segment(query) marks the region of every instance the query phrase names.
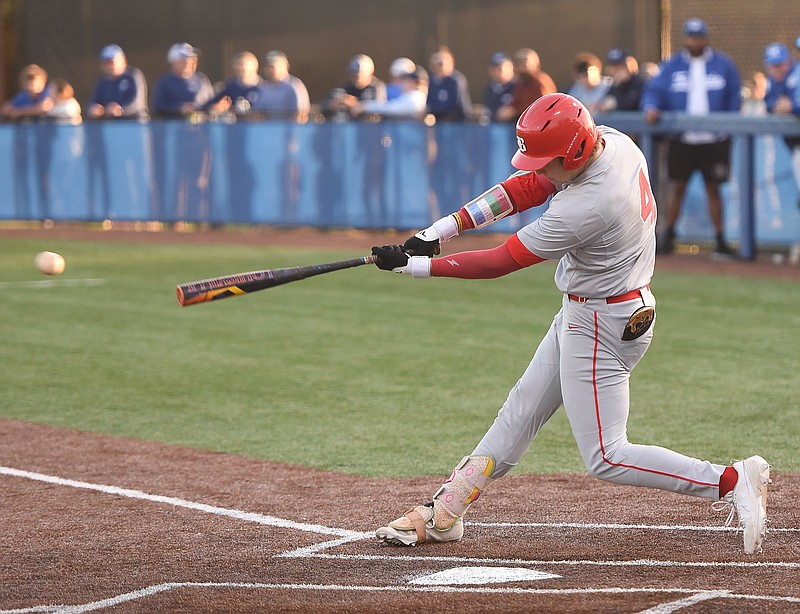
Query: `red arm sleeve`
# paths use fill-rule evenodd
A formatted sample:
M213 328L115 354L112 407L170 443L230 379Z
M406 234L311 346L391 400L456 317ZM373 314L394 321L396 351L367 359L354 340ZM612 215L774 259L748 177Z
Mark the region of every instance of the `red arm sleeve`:
M431 265L431 277L449 277L467 279L488 279L500 277L523 268L544 261L524 247L517 235L513 235L504 244L492 249L463 252L432 260Z
M543 176L536 173L525 174L514 176L505 181L500 184L504 187L515 207L517 212L521 212L533 207L543 204L551 194L555 193L556 189L553 183Z

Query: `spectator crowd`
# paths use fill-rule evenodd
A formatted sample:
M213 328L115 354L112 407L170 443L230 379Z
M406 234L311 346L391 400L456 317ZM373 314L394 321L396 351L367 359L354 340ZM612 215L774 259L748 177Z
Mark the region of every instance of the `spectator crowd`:
M155 81L151 97L142 71L128 63L124 50L116 44L105 45L99 53L99 77L84 107L75 98L73 87L64 79L49 79L45 69L33 63L20 72L18 93L0 106L0 120L13 121L48 118L75 125L85 120L171 118L226 118L232 121L280 119L304 124L311 118L334 121L383 118L424 120L428 123L478 121L482 123L513 122L537 98L559 90L542 66L537 51L523 47L509 55L500 50L489 56L481 101L473 105L466 75L458 70L453 52L444 45L432 51L425 68L406 57L397 57L387 68L388 80L379 79L373 59L364 53L350 57L345 69L346 78L316 105L312 105L304 82L291 72L289 58L281 50L270 50L261 63L251 51L236 52L231 61L232 78L215 84L199 69L200 53L193 45L182 41L171 46L166 55L168 69ZM593 114L620 111L642 111L645 122L656 123L665 110L697 115L719 112L800 115L800 36L791 46L776 41L763 49L763 70L742 80L735 64L727 55L710 45L710 32L704 21L694 18L683 24L684 47L659 64L643 63L623 48L610 49L603 59L591 52L579 52L573 60L573 82L564 90L582 102ZM725 256L733 254L724 237L723 205L719 187L730 175L731 136L692 130L668 140L667 174L672 185L663 232L659 235L658 252L668 253L675 249L676 227L689 178L696 172L702 173L710 217L716 232L716 253ZM800 138L784 139L792 154L792 170L800 191ZM794 257L800 261L800 248Z
M453 52L443 45L432 52L425 67L406 57L398 57L387 67L388 80L382 80L371 57L362 53L350 58L345 68L346 79L314 106L303 80L290 72L290 60L280 49L267 52L262 62L250 51L237 52L231 60L232 78L215 83L199 69L200 51L187 42L173 44L166 54L168 69L155 82L151 93L141 70L128 64L124 50L117 44L106 45L99 53L99 75L89 99L81 107L70 84L62 79L48 80L47 71L33 63L20 72L19 92L0 107L0 118L11 121L44 116L76 124L85 119L148 119L152 117L188 117L198 114L231 115L241 119L280 119L306 122L316 110L323 118L353 119L376 115L389 118L422 119L429 116L437 121L515 122L523 110L540 96L560 90L542 66L537 51L525 47L508 54L500 50L490 55L480 101L471 101L467 77L457 69ZM622 48L608 50L604 60L593 52L578 52L573 61L573 82L562 89L582 102L593 113L644 110L644 99L662 110L675 103L673 94L678 90L663 78L648 84L666 66L674 66L674 60L694 53L690 40L696 39L708 74L714 74L724 54L709 47L707 25L697 18L686 23L699 25L695 32L685 31L687 46L658 65L649 62L640 66L636 57ZM764 79L768 86L763 98L768 113L800 113L800 71L786 44L772 43L764 50ZM727 88L739 87L737 68L730 61ZM709 88L709 111L716 111L716 87ZM724 110L739 110L738 103L728 105ZM650 88L658 93L655 98L644 93ZM759 91L755 88L743 89L747 95ZM679 71L691 65L679 63ZM800 51L800 36L795 45Z

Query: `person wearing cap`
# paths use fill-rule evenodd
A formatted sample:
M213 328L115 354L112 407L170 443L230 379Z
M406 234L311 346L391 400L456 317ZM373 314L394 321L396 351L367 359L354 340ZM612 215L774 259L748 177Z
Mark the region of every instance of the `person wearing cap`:
M437 121L463 121L471 116L471 102L466 77L455 68L455 63L453 54L447 46L441 46L431 54L429 62L429 79L427 103L428 112L434 116Z
M511 121L515 122L525 109L536 100L544 95L557 92L556 86L550 75L542 70L539 54L534 50L529 48L520 48L513 54L514 74L514 95L511 103L500 108L497 113L498 121Z
M691 18L683 25L684 48L662 62L659 74L645 84L641 105L645 121L652 124L658 121L663 110L701 116L713 112L739 113L741 105L741 80L737 67L728 56L709 45L709 34L707 24L699 18ZM704 180L709 212L716 236L714 256L728 258L735 254L724 239L723 206L719 185L729 179L731 140L729 135L700 131L688 131L669 141L667 169L673 188L666 214L666 230L658 236L658 252L665 255L675 250L676 226L680 216L683 200L689 180L695 171L701 172Z
M793 64L789 48L785 45L777 42L769 44L765 47L763 60L767 77L767 87L764 101L768 113L780 115L800 115L800 65ZM783 140L791 153L791 166L796 185L800 188L800 137L792 136L785 136ZM800 263L800 244L794 244L790 250L790 263L795 264Z
M365 54L357 54L348 60L347 71L347 81L332 90L327 98L321 103L321 112L328 117L334 116L345 117L351 114L350 111L357 102L377 101L381 102L387 100L386 89L386 84L375 76L375 69L373 60ZM351 115L356 116L357 112Z
M0 106L0 116L13 120L42 117L53 107L53 100L52 95L48 87L48 74L40 65L31 64L24 67L20 73L19 79L20 91L13 97Z
M234 77L225 81L223 85L211 99L203 105L203 110L212 110L218 113L224 113L230 110L239 117L247 115L252 107L258 104L260 93L263 85L263 81L259 74L259 63L257 57L251 51L243 51L235 54L231 62Z
M154 115L161 117L186 117L199 111L214 95L213 87L208 77L197 70L198 64L198 50L188 43L175 43L168 51L167 60L170 68L168 73L162 76L156 83L152 106Z
M483 103L488 113L489 121L498 121L497 113L500 108L510 104L514 95L514 65L509 56L499 51L492 54L489 59L488 72L489 78L484 90Z
M622 48L614 48L608 54L606 60L606 68L611 79L611 84L607 93L599 108L599 112L628 111L637 111L640 104L644 81L639 74L637 59Z
M401 93L393 98L385 100L373 100L356 103L351 109L351 114L358 116L362 114L375 114L387 119L421 119L425 116L426 110L428 75L424 68L417 66L414 71L400 75L398 81L401 88Z
M581 52L576 55L573 65L575 79L568 92L572 96L580 101L593 114L597 112L611 85L611 79L603 74L602 60L595 54L588 52Z
M263 68L264 78L259 95L259 102L252 108L262 113L267 119L280 119L302 123L307 122L310 109L310 100L306 86L301 80L289 72L289 62L286 54L278 50L272 50L266 54Z
M400 96L403 91L403 87L401 81L405 75L413 74L417 67L415 63L410 59L406 57L398 57L390 63L389 72L390 78L386 85L386 92L387 100L391 100Z
M102 75L96 82L92 93L87 104L86 116L93 119L108 118L117 118L147 120L149 116L147 101L147 85L142 71L135 67L128 65L125 53L121 47L115 44L109 44L101 50L99 58Z

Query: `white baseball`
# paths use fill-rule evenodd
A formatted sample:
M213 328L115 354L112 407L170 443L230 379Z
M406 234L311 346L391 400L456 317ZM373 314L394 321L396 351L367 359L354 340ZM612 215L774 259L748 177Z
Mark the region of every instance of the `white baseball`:
M65 259L59 254L48 251L38 253L35 259L36 266L41 273L48 275L59 275L65 270Z

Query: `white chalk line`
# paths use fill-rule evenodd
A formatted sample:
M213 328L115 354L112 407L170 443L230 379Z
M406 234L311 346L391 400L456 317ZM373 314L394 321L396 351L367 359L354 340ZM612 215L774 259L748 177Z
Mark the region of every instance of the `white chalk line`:
M9 289L41 289L57 287L88 287L104 285L107 279L97 278L85 278L83 279L49 279L29 281L0 282L0 290Z
M165 504L254 523L275 527L355 539L361 539L370 534L354 532L320 525L296 522L276 517L199 503L177 498L150 494L142 491L67 479L49 475L0 466L0 474L18 477L64 486L106 493L119 496Z
M688 594L690 599L700 600L712 598L731 598L747 600L760 600L793 603L800 603L800 598L765 595L733 594L727 591L699 591L695 589L655 587L624 588L620 587L560 589L547 589L512 587L475 587L396 585L371 585L308 584L274 583L194 582L173 582L154 585L101 600L79 605L46 605L10 610L0 610L0 614L32 614L42 612L64 614L78 614L115 606L172 590L192 588L228 588L262 590L339 591L354 592L479 594L548 595L562 596L596 594Z
M551 528L555 527L562 528L593 529L624 530L645 530L719 532L734 532L741 530L734 526L717 525L713 526L701 525L655 525L611 523L571 523L567 522L557 523L527 522L477 522L469 521L464 524L468 526L495 528ZM768 533L781 532L800 532L800 528L768 527Z
M701 568L763 568L800 569L800 563L775 561L709 561L705 562L691 561L679 561L648 559L622 560L598 560L546 559L539 560L444 556L422 555L386 555L310 553L304 556L311 558L374 561L409 561L416 562L427 561L436 562L511 565L544 566L590 566L613 567L678 567ZM296 550L275 556L277 558L294 558Z
M688 607L707 600L731 597L730 591L721 590L719 591L704 591L688 597L667 603L663 603L648 609L640 612L639 614L669 614L685 607Z

